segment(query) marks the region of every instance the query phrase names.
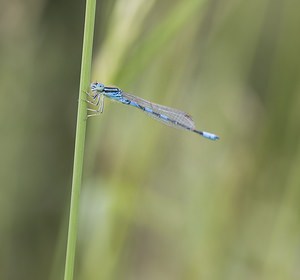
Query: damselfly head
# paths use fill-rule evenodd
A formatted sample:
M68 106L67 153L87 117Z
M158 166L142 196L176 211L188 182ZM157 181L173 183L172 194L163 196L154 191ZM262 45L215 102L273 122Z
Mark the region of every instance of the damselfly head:
M105 87L102 83L94 82L92 83L91 83L90 87L92 92L103 92Z

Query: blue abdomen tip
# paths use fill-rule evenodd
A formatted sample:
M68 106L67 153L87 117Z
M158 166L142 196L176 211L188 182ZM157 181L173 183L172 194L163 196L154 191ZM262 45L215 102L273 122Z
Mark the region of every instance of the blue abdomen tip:
M204 137L211 140L218 140L219 138L220 137L216 135L211 133L205 132L203 132L202 136L203 134L203 138Z

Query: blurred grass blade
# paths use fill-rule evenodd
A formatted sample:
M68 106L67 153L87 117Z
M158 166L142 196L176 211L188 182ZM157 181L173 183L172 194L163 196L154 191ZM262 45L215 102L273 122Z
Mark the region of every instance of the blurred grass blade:
M82 101L85 99L84 92L88 87L90 80L93 41L94 27L96 3L96 0L87 0L86 7L84 33L82 58L81 73L79 95L79 104L78 109L76 130L75 149L73 173L72 188L69 222L68 236L66 258L64 280L72 280L73 276L77 234L78 226L79 200L82 177L83 161L87 113L86 102Z
M127 70L124 74L123 68L120 67L112 80L118 80L122 84L126 80L130 80L143 70L153 59L178 33L185 25L189 21L195 16L199 17L199 12L202 7L207 1L205 0L192 0L188 1L180 1L170 9L170 10L163 21L157 23L155 27L152 31L147 34L145 38L140 40L139 44L136 48L134 56L130 57L130 60L126 61L126 66Z

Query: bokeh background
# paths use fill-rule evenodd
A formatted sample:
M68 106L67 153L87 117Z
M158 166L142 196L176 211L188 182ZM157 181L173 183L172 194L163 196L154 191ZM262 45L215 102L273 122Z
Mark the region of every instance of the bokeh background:
M76 264L75 279L173 280L186 279L222 280L261 279L283 280L300 278L300 155L299 151L300 99L300 2L293 0L185 0L114 0L97 2L95 37L92 78L108 85L116 85L129 92L154 102L182 109L192 114L198 128L220 134L221 141L213 142L191 133L166 127L136 110L106 100L104 114L88 121ZM85 1L12 0L0 2L0 77L1 91L0 114L0 184L0 279L62 279L64 267L80 69Z

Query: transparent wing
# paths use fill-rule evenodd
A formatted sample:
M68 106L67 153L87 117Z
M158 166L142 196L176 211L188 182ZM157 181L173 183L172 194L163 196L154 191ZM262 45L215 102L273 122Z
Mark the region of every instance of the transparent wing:
M181 129L194 130L195 128L195 124L191 116L185 112L177 109L172 108L158 104L150 102L141 98L130 94L125 92L122 92L123 97L149 110L143 112L151 117L169 126Z

